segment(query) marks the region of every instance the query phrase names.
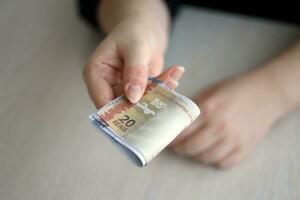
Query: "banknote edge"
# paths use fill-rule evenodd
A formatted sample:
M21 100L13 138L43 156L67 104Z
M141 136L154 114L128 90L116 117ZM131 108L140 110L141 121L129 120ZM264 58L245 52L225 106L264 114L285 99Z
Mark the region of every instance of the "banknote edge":
M169 91L179 98L183 99L182 100L187 102L187 105L191 105L192 106L192 110L196 111L195 112L195 118L192 120L194 120L201 114L201 110L197 104L191 99L185 96L174 90L159 80L153 77L151 77L148 79L156 83L165 89Z
M143 167L147 165L148 162L146 160L142 153L135 147L127 142L127 141L116 134L100 117L97 113L103 108L100 108L100 109L90 115L89 118L93 126L97 131L102 133L103 134L111 140L124 155L135 165L139 167ZM183 101L187 102L187 106L191 107L191 109L194 115L194 121L201 113L201 111L198 105L192 100L169 87L165 84L159 80L153 77L152 77L147 78L152 81L161 87L169 91ZM139 162L134 161L137 160L133 159L131 155L134 155L137 159ZM123 97L124 96L120 96L115 99L115 100ZM111 103L110 101L107 105L103 106L104 107Z
M94 113L89 116L89 120L90 120L93 127L96 128L97 131L100 132L106 136L109 140L113 142L122 153L135 165L139 167L145 167L147 164L147 162L145 158L141 152L135 147L119 136L100 122L99 120L101 120L99 116L99 119L97 113ZM133 159L132 155L133 155L136 157L139 162L134 161L137 160L135 159ZM130 153L131 155L128 154Z

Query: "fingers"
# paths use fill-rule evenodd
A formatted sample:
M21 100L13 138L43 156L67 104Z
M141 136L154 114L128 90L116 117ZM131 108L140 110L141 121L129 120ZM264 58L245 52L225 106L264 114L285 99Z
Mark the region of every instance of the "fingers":
M195 121L182 132L174 139L170 145L170 148L173 149L182 142L188 137L192 134L198 129L202 126L203 122L203 120L202 116L199 116Z
M180 134L178 138L175 140L171 146L172 150L181 155L188 156L200 161L205 164L213 165L217 166L221 168L225 168L233 165L238 162L243 158L245 154L235 153L242 150L237 150L237 146L241 143L224 122L224 119L219 116L224 116L224 113L218 113L219 115L215 116L210 114L214 111L215 113L215 103L209 97L210 101L207 101L207 98L203 98L201 104L205 111L193 124Z
M228 139L222 137L222 134L218 134L216 129L212 127L208 127L204 128L202 127L191 135L186 138L174 147L173 146L173 150L181 155L192 157L200 161L205 164L211 165L215 165L221 168L226 168L231 166L239 162L243 158L245 154L241 150L237 148L235 142Z
M135 80L133 81L129 81L129 86L125 87L125 95L126 93L126 88L127 90L127 96L129 100L131 98L130 102L137 102L141 97L143 95L144 89L147 85L144 86L144 76L147 76L145 73L144 67L130 67L132 68L127 68L127 69L124 75L124 81L132 80ZM185 70L185 67L175 65L170 67L159 75L157 79L161 81L171 88L174 89L179 85L178 81L182 76ZM142 84L143 86L140 86L143 88L142 93L137 95L137 91L132 92L130 87L137 87L134 85L140 85ZM133 73L137 77L131 77ZM130 83L135 83L137 84L130 85ZM127 73L131 72L131 75L127 74ZM140 90L138 87L138 92L140 92ZM125 76L127 77L126 80L125 80ZM148 76L147 78L146 80L148 80ZM135 97L131 97L134 96L135 94Z
M85 67L83 71L83 75L88 91L89 95L91 99L94 103L97 109L101 107L109 102L114 99L114 94L112 89L112 85L113 86L120 83L122 78L121 74L118 70L118 67L122 65L122 62L120 58L116 56L116 49L115 45L114 45L109 42L104 41L98 46L92 55L88 63Z
M241 162L246 155L247 153L248 152L237 149L234 149L233 151L228 154L228 155L223 158L218 162L217 161L217 166L221 168L225 169L237 164L237 163Z
M201 127L188 137L182 142L173 149L176 152L182 155L191 156L195 156L200 154L215 144L221 139L219 135L217 133L216 135L216 130L215 126L204 126L205 127Z
M164 65L164 59L162 55L156 55L158 56L154 56L151 60L149 64L148 75L148 76L152 77L156 77L157 76L162 72L162 68Z
M222 130L221 126L219 127L212 125L208 126L205 124L196 126L187 136L180 141L176 143L172 146L172 150L181 155L188 156L200 161L205 164L209 165L213 165L222 168L227 168L232 166L240 162L254 147L255 143L246 145L242 145L241 141L238 140L235 135Z
M171 148L175 146L179 143L180 143L185 139L192 134L196 132L197 128L198 129L200 130L202 126L203 125L207 122L205 121L210 121L212 120L208 120L210 113L214 110L216 106L214 103L215 102L207 101L208 97L209 99L209 94L212 92L211 89L210 89L203 92L199 95L193 98L196 103L200 106L201 111L201 115L188 127L181 133L179 134L171 144Z
M234 143L225 140L221 140L216 144L200 154L201 155L197 156L199 160L206 164L214 164L218 162L222 159L224 158L232 152L235 148L235 147Z
M176 65L172 66L167 69L158 76L157 79L164 83L169 87L172 89L175 89L179 84L179 82L178 82L182 76L185 70L186 69L182 66L181 66Z
M153 59L151 59L152 70L148 69L150 57L150 51L146 48L142 48L143 45L131 45L130 49L127 47L120 51L120 56L117 56L117 47L108 42L103 42L95 51L92 56L89 63L86 66L83 74L88 90L90 96L97 108L101 107L106 104L117 96L124 94L132 103L136 103L142 96L148 82L148 72L155 75L159 73L161 69L160 65L164 62L162 56L157 56ZM178 86L178 81L184 72L184 68L179 66L172 66L158 77L170 87L174 88Z
M113 87L114 95L116 97L120 96L124 94L123 89L123 88L122 84L118 84Z
M126 96L130 102L135 103L141 98L145 90L147 84L148 78L148 66L150 59L150 52L148 48L143 48L137 45L132 45L129 50L125 49L124 49L122 53L124 57L125 62L124 73L123 71L124 91Z
M102 75L99 75L98 69L96 68L92 65L87 65L84 70L84 79L91 99L94 103L97 109L98 109L112 100L114 97L113 91L110 85L107 81L107 80L102 77Z

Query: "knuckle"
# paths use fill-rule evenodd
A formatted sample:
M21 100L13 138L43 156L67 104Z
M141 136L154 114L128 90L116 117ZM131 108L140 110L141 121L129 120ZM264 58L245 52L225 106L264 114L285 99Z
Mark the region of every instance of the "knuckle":
M99 61L93 62L89 62L91 63L86 64L82 72L83 77L85 82L91 78L94 77L102 78L107 79L107 77L111 76L112 72L111 68L106 65L107 64L102 63Z
M222 170L225 170L232 167L236 164L237 164L236 161L232 160L228 161L229 160L223 160L225 161L220 161L217 163L216 164L217 167Z
M147 76L147 71L144 66L136 66L134 67L130 67L124 69L127 71L123 72L128 76L123 77L125 78L125 81L136 82L146 82L146 80L145 80Z
M225 132L224 131L222 138L223 136L223 141L224 145L229 145L230 146L234 145L234 138L233 138L231 133Z
M236 138L236 149L241 152L243 152L250 148L251 144L249 141L250 140L247 140L241 136L241 135L240 133L239 137Z
M243 143L239 142L238 142L235 147L236 151L238 154L242 154L245 150L245 145Z
M92 71L96 68L96 65L94 63L90 62L89 63L85 65L84 69L84 73L88 73Z
M231 166L229 165L232 163L230 163L226 165L226 161L218 161L216 164L216 165L218 168L223 170Z
M220 161L216 163L216 165L218 168L225 169L232 167L238 164L243 161L243 160L247 155L245 148L241 146L239 148L237 145L235 153L227 158Z
M230 141L230 137L228 132L223 131L219 131L219 133L218 131L219 137L222 141L222 143L228 143Z
M91 72L91 67L92 69L91 64L86 64L83 69L82 74L84 78L84 79L88 77L89 76Z
M233 158L232 159L233 164L237 164L241 162L243 160L244 156L245 155L240 152Z
M225 135L230 135L228 134L232 132L232 131L230 122L226 119L225 118L223 119L219 122L219 131L223 133Z
M105 66L108 66L100 61L93 61L89 63L85 66L85 69L88 74L89 73L98 73L100 75L105 75L106 71L107 71Z

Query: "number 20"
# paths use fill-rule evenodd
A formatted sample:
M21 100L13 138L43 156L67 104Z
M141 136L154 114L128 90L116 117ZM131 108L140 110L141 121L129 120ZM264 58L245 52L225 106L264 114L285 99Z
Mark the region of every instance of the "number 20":
M131 119L130 118L128 115L125 115L124 118L120 118L119 121L125 125L126 127L130 127L135 124L135 120Z

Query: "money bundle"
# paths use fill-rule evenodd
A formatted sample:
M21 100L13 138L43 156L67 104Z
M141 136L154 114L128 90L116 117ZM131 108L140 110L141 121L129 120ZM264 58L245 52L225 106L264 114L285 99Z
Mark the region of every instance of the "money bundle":
M200 113L198 106L193 101L169 88L158 80L153 78L151 78L143 96L138 103L134 104L130 103L125 97L120 96L101 108L96 112L91 114L89 117L93 126L109 138L126 156L130 160L136 165L140 167L146 166L148 162L152 160L157 155L185 128L193 122L197 118Z

